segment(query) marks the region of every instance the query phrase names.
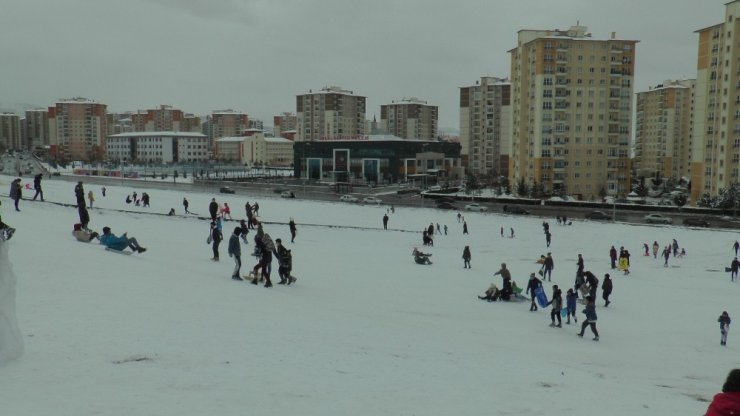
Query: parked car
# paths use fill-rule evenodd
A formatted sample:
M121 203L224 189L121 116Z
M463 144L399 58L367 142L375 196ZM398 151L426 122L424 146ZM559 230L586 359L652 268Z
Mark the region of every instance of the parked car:
M607 214L602 211L593 211L585 215L586 220L587 219L598 220L611 220L612 218L611 216Z
M366 197L362 199L363 203L372 204L381 204L382 202L383 201L375 197L369 196L371 197Z
M348 195L343 195L340 197L340 201L345 202L349 202L354 203L359 202L359 199L357 197L347 194Z
M488 212L488 207L476 203L472 203L464 206L464 209L467 211Z
M448 202L442 202L437 204L437 208L441 209L450 210L458 210L458 207Z
M670 218L659 214L654 213L652 214L645 215L644 218L648 223L655 224L672 224L673 222L674 221Z
M503 210L503 211L511 214L524 215L528 215L529 211L526 210L519 206L512 206L504 205Z
M231 188L227 186L226 186L219 188L220 193L233 194L236 192Z
M283 191L280 196L283 198L295 198L295 194L291 191L286 191L288 190L284 191Z
M704 219L691 217L683 220L683 225L692 226L705 227L709 227L710 223Z

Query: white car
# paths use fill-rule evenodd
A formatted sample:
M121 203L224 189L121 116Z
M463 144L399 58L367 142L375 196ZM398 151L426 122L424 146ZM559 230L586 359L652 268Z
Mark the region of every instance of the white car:
M379 199L371 196L372 197L366 197L363 199L363 203L372 204L381 204L382 202L383 201Z
M295 198L295 194L291 191L283 191L280 196L283 198Z
M359 201L360 200L356 197L351 195L343 195L340 197L340 201L345 202L350 202L355 203Z
M464 210L469 211L486 212L488 211L488 207L476 203L472 203L464 206Z
M672 224L673 222L674 221L670 218L659 214L649 214L644 217L644 218L648 223L655 224Z

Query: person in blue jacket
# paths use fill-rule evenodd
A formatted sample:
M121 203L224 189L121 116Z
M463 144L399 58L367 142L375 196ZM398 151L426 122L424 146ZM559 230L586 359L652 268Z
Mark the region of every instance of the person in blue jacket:
M599 340L599 335L596 326L597 316L595 310L595 299L591 296L587 296L587 304L585 308L582 312L586 315L586 320L583 322L580 333L578 335L579 337L583 337L586 327L590 326L593 333L595 337L593 338L594 342Z
M110 227L103 227L103 235L99 238L101 244L112 250L122 251L127 247L136 252L141 253L145 252L147 248L141 247L135 237L128 238L126 233L119 237L112 233Z

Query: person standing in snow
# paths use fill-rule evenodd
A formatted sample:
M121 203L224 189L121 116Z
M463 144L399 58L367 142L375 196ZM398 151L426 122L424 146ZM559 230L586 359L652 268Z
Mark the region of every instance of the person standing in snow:
M568 311L567 316L567 320L566 324L570 324L570 317L573 317L575 323L577 323L576 312L576 307L577 295L572 289L568 289L566 296L566 303Z
M739 242L736 240L733 246L733 247L735 251L735 256L737 256L740 249L740 242ZM43 198L42 199L43 201Z
M241 280L240 274L241 262L241 249L239 241L239 237L241 233L241 228L236 226L230 238L228 246L228 252L229 256L233 258L235 262L235 267L232 273L232 279L237 280Z
M440 234L441 236L442 232L441 227L439 223L436 223L436 226L437 234Z
M510 271L506 268L506 263L502 263L500 270L494 273L494 275L501 275L503 282L503 287L501 291L501 298L508 301L513 291L511 283L511 275Z
M462 258L464 261L464 268L471 268L470 262L471 258L471 253L469 247L470 246L465 246L462 256Z
M383 218L382 220L384 229L387 230L387 226L389 218L387 214L384 214Z
M289 221L289 229L291 236L291 243L293 243L297 233L297 229L296 224L293 218L291 217Z
M19 206L19 202L22 198L22 192L21 179L17 177L11 184L10 193L10 197L14 202L14 206L16 211L20 211Z
M104 185L101 189L102 196L105 197L106 195L106 188Z
M740 270L740 262L737 257L735 257L731 264L730 268L731 272L731 282L733 282L737 281L738 270Z
M616 269L617 265L616 266L617 258L617 252L616 248L612 245L610 251L611 269Z
M598 287L599 283L599 279L590 271L587 271L583 273L585 280L588 285L589 292L589 296L595 300Z
M591 296L587 296L587 303L586 307L581 311L587 316L583 323L579 334L576 334L580 337L583 337L586 327L589 325L595 337L593 338L594 342L599 340L599 334L596 327L597 317L594 300Z
M75 187L74 190L76 199L76 203L78 207L78 209L81 207L86 207L85 197L83 183L82 181L79 181Z
M676 257L678 256L678 250L679 246L677 240L673 238L672 242L673 256Z
M613 288L613 283L611 279L610 280L610 275L608 273L604 275L604 281L602 284L602 292L605 303L604 307L608 307L610 303L609 296L611 295Z
M649 247L647 243L645 243L643 244L644 248L644 256L649 256Z
M189 203L188 201L184 196L182 204L184 208L185 213L188 214L190 213L188 209L189 205Z
M255 278L252 282L255 286L258 282L257 275L257 271L261 269L261 277L265 279L265 283L264 287L268 288L272 287L270 276L271 272L271 266L273 255L275 248L274 244L269 234L263 233L261 240L264 248L261 252L260 261L254 266L253 271Z
M36 200L39 195L40 199L43 203L44 200L42 188L41 183L42 177L43 179L43 174L39 173L34 178L34 186L35 194L33 198L34 202Z
M431 222L427 229L427 233L430 238L433 238L434 232L434 226Z
M542 285L542 282L536 277L535 273L531 273L530 276L525 293L530 295L531 300L530 311L537 311L538 309L536 301L535 290Z
M657 257L657 256L659 249L659 245L656 240L653 244L652 247L652 252L655 260Z
M457 215L457 220L459 224L461 222L461 218L462 216L460 212L458 212Z
M705 416L723 416L740 414L740 369L733 369L729 373L725 382L722 387L722 393L716 394L707 409Z
M93 208L95 199L92 190L90 190L87 195L87 197L89 202L89 206L92 210Z
M218 204L215 199L216 198L212 198L212 200L209 205L209 212L211 216L211 220L215 222L218 216L218 212L219 208Z
M278 284L285 284L290 285L293 280L290 275L292 268L292 255L290 250L283 246L280 238L275 240L276 244L275 251L273 253L278 261L279 268L278 270L280 281Z
M579 274L583 273L584 267L584 261L582 257L582 254L578 254L577 267L577 272L575 273Z
M668 262L670 255L670 253L671 251L669 246L666 246L663 251L662 254L662 255L664 258L664 267L668 267Z
M551 242L551 234L548 230L547 232L545 232L546 245L549 249Z
M561 328L562 326L561 316L562 302L562 293L557 285L553 285L553 290L552 299L548 302L548 306L552 304L551 315L550 313L551 321L550 327L556 327ZM555 318L557 318L558 324L555 324Z
M222 232L216 221L212 221L210 224L210 232L209 239L212 245L213 257L210 259L213 261L219 261L219 246L223 238Z
M721 345L726 346L727 337L730 327L731 320L727 312L724 310L718 319L720 325L721 335Z
M442 227L444 228L444 235L448 235L448 226L446 224Z
M552 271L554 268L554 261L550 252L548 252L543 264L543 275L542 273L543 280L551 281L551 277Z
M468 228L467 223L465 220L463 223L463 234L466 235L468 234Z
M253 206L253 213L254 217L258 217L259 215L259 205L256 201Z

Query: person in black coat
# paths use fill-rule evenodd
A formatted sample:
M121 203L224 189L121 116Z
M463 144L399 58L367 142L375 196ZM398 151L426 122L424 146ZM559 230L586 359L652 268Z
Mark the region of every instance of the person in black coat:
M41 183L41 182L43 175L40 173L34 177L34 190L36 191L34 196L33 199L35 201L39 195L41 201L44 201L42 188Z
M189 205L189 203L187 199L185 198L183 198L183 202L182 202L184 209L185 213L188 214L190 213L188 209Z
M553 292L552 299L548 303L548 305L552 305L551 316L551 322L550 327L556 327L561 328L562 326L561 310L563 307L562 292L557 285L553 285ZM556 326L555 322L556 317L558 322Z
M471 253L469 247L470 246L465 246L462 256L462 258L464 261L464 268L471 268L470 262L471 258Z
M577 274L579 273L583 273L584 269L584 261L581 254L578 254L577 267Z
M599 280L591 271L587 271L583 273L585 280L588 285L589 291L589 295L592 299L596 300L596 293L598 288Z
M537 311L538 309L536 301L536 297L534 291L543 284L536 276L535 273L531 273L525 293L525 294L529 294L531 298L531 302L530 311Z
M79 181L75 187L74 189L76 200L76 201L78 208L82 207L86 208L85 194L84 191L83 182Z
M209 205L209 212L211 216L212 221L216 221L218 214L218 204L215 200L215 198L211 198L213 199Z
M605 302L605 308L606 306L607 308L610 303L609 297L612 292L613 287L613 283L611 279L610 280L610 276L607 272L604 277L604 281L602 284L603 298Z
M297 230L296 224L293 218L290 218L289 225L288 223L291 236L291 243L294 243L294 240L296 236Z
M210 234L212 246L213 256L212 261L219 261L219 246L223 238L222 233L219 229L216 222L212 221L210 224Z
M551 281L551 275L552 271L554 268L554 261L550 252L548 252L547 256L544 261L543 266L543 280L547 279L547 281Z
M389 218L387 214L384 214L383 218L382 219L384 229L387 230L387 226Z
M738 271L739 269L740 271L740 262L737 257L735 257L731 264L731 282L736 281L737 281Z

